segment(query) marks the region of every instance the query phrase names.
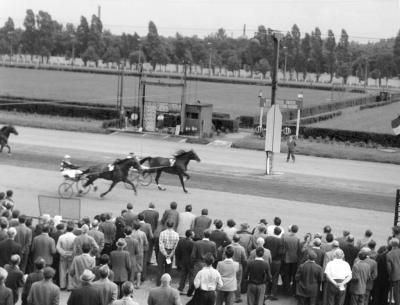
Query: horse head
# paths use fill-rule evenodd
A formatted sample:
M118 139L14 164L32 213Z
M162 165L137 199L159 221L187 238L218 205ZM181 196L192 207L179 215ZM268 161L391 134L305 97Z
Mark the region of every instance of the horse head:
M13 125L9 125L7 126L8 128L10 133L15 134L13 135L18 135L18 133L14 126Z
M136 157L137 156L132 156L131 158L127 159L126 164L130 167L128 168L132 167L136 169L140 173L141 173L143 169L142 168L141 164L140 163Z
M188 154L190 160L194 160L198 162L200 162L201 161L197 154L195 153L193 149L189 151Z

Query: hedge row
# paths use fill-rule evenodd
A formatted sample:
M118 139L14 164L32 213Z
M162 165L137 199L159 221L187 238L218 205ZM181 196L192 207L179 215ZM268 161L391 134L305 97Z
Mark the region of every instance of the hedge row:
M380 103L370 104L362 105L360 106L360 110L370 109L372 108L384 106L391 104L393 102L384 102Z
M311 137L316 138L321 137L344 142L350 142L354 143L358 142L373 143L379 144L385 147L400 147L400 136L398 136L387 134L383 134L368 132L353 131L345 130L334 129L320 128L306 127L302 126L304 127L300 127L300 134L305 138ZM294 131L294 127L291 126L292 132Z
M321 121L323 121L331 119L338 116L342 115L342 111L334 111L336 112L332 112L318 115L309 117L302 117L300 120L300 124L303 125L307 125L320 122ZM291 120L286 122L288 123L286 124L296 124L297 121L295 120Z
M107 105L72 102L64 102L55 100L33 99L0 96L1 110L14 111L29 113L33 113L57 116L74 117L84 117L102 120L108 120L116 118L120 113L114 108ZM137 109L127 109L128 112L133 111Z
M213 124L216 131L231 132L237 132L239 128L239 123L238 121L233 119L213 118L212 120L212 124Z

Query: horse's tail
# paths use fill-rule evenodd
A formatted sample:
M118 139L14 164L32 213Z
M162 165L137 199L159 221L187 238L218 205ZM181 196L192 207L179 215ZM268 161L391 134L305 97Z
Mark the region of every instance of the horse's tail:
M153 158L149 156L147 157L146 157L140 160L139 163L142 164L146 162L147 161L149 161Z

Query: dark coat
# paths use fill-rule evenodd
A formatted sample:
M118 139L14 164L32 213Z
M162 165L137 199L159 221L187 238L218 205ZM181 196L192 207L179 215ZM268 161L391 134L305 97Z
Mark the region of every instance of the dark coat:
M177 246L175 251L175 255L177 260L181 266L190 266L192 265L191 256L194 245L194 241L193 240L189 238L184 238L186 239L180 239Z
M102 305L102 300L101 295L96 288L91 285L86 286L86 285L79 288L72 290L67 302L67 305Z
M0 242L0 250L1 248L0 255L0 267L4 267L6 264L10 263L11 255L16 254L21 255L21 249L22 249L20 244L11 239L7 239Z
M153 209L146 209L148 210L144 210L142 213L144 216L144 220L145 222L150 224L152 228L152 232L155 232L156 228L157 229L159 218L159 212Z
M205 230L210 228L212 221L208 216L202 215L200 216L199 216L194 219L193 230L195 234L195 239L201 239L203 238L203 234Z
M270 250L273 262L274 261L281 260L283 256L284 252L284 246L283 239L281 238L276 237L272 236L268 236L265 240L265 242L264 247Z
M161 223L165 228L166 226L167 221L172 221L174 224L173 229L176 231L179 221L179 212L176 210L175 210L169 209L171 210L166 210L163 215L161 221Z
M204 240L200 240L195 242L193 248L191 256L192 262L204 262L205 255L209 252L213 254L214 258L218 257L217 256L217 251L216 244L212 241Z
M323 275L322 269L320 265L313 261L306 261L305 263L300 265L298 269L295 277L296 281L296 294L303 297L314 297L318 295L320 285L322 281Z

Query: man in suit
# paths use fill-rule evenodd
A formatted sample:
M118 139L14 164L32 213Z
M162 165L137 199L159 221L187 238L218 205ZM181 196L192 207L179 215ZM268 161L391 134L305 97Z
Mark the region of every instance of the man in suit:
M92 282L95 276L89 269L85 269L80 277L80 284L77 289L72 290L67 302L67 305L103 305L102 300L101 294L99 293L97 288L93 286ZM90 246L89 249L90 251Z
M138 215L138 223L140 226L140 231L144 232L146 236L147 240L147 247L143 249L143 268L141 276L141 281L145 280L147 276L147 264L149 260L150 242L151 240L152 242L154 237L153 235L152 228L150 224L145 222L144 220L144 216L142 213ZM151 257L151 252L150 255Z
M57 242L56 249L60 256L59 271L59 282L61 290L67 289L70 290L72 289L71 283L72 281L71 277L68 271L72 263L73 257L73 241L75 240L76 236L72 233L74 229L74 225L73 222L68 222L66 229L66 233L60 236Z
M21 245L14 240L16 236L17 232L15 228L9 228L7 232L7 236L8 238L0 242L0 267L3 267L10 262L11 257L14 253L20 255L21 253L21 249L22 249Z
M55 241L49 235L49 227L50 226L47 225L43 226L42 233L34 238L32 243L32 247L31 249L33 256L33 260L35 260L39 257L42 257L46 262L46 266L51 266L53 263L53 256L56 252Z
M183 212L179 213L179 219L178 223L177 232L178 233L180 238L184 239L186 231L193 228L195 216L192 212L192 205L186 205L185 210L185 212Z
M118 286L119 292L119 296L122 297L121 288L122 284L126 281L130 280L131 274L131 269L132 269L130 256L128 252L124 250L127 244L124 239L120 238L117 242L117 250L112 251L110 255L110 264L112 269L114 273L114 283Z
M35 262L35 270L27 276L23 287L21 295L22 305L26 305L28 304L28 300L27 300L32 284L39 281L43 280L44 276L43 274L43 270L45 267L45 262L43 258L38 258Z
M240 238L239 234L234 234L232 239L232 243L230 245L234 253L232 258L233 260L234 261L239 263L239 270L237 273L237 284L238 286L236 291L235 292L235 302L238 303L242 301L241 298L241 283L243 274L243 270L245 270L247 263L247 256L244 247L239 244ZM223 258L225 257L225 253L224 252Z
M271 276L270 267L268 263L263 260L264 248L260 247L256 249L256 256L255 260L251 261L247 267L244 279L248 281L247 300L248 305L255 305L264 304L264 299L266 288L266 284L270 282Z
M84 224L81 228L81 234L75 238L75 239L73 243L74 252L74 256L79 255L83 252L81 248L84 243L89 244L91 247L90 255L95 256L100 253L99 251L99 247L97 243L93 237L88 234L89 230L89 229L88 225Z
M167 221L169 221L175 224L174 225L173 229L176 231L177 228L179 223L179 213L177 210L177 203L175 202L171 202L170 205L170 209L165 211L161 219L161 223L164 227L165 229Z
M201 216L196 217L194 221L193 228L194 233L195 235L194 240L200 240L204 237L203 236L204 231L210 228L212 222L211 218L208 217L208 209L202 209L201 214Z
M128 210L124 213L123 217L127 226L133 227L133 224L136 220L137 222L138 215L133 212L133 205L130 203L128 203L126 207L127 209Z
M298 231L298 225L291 225L288 229L288 233L283 236L284 247L285 251L284 256L283 279L283 284L284 290L288 295L292 295L296 292L295 285L296 281L295 280L295 275L297 271L297 265L300 259L301 255L300 240L296 235ZM291 292L291 283L293 283L293 289Z
M90 270L94 268L95 266L95 258L93 257L89 254L90 250L91 249L90 244L84 243L82 246L82 254L74 257L69 270L69 273L71 277L71 288L73 289L79 287L80 283L80 277L83 273L85 269L89 269Z
M117 300L118 294L118 286L114 283L108 279L109 271L109 267L107 266L101 266L103 267L99 268L100 279L94 282L93 283L93 287L95 287L99 292L102 298L103 304L104 305L110 305L114 302L113 301Z
M191 255L191 258L193 266L193 277L195 277L198 272L205 266L205 258L207 253L211 253L215 259L217 256L217 251L216 244L210 240L211 230L206 230L202 235L204 236L202 240L199 240L194 243L193 248ZM191 280L187 296L191 296L195 289L194 284Z
M149 207L145 210L140 213L144 216L144 222L149 224L151 225L153 236L156 231L158 227L159 217L159 212L155 210L155 206L153 203L149 203ZM153 251L155 245L155 241L154 237L150 240L148 240L149 244L149 246L147 254L146 261L148 265L151 263L151 259Z
M354 236L350 234L350 235L347 236L345 243L344 242L341 248L344 253L346 262L352 267L357 256L359 251L354 245Z
M13 292L14 305L16 303L17 303L19 295L19 288L24 286L23 285L23 275L22 271L19 270L20 256L17 254L13 254L15 255L12 255L10 260L10 264L6 264L4 268L8 273L8 276L5 282L6 287L10 288Z
M55 270L50 267L46 267L43 271L44 280L38 281L33 283L28 296L28 303L31 305L50 305L59 304L60 295L60 291L59 287L54 284L52 280L55 274Z
M96 254L96 259L98 260L104 248L105 240L104 235L105 234L98 229L99 223L97 219L94 219L92 222L92 227L88 232L87 234L93 238L97 244L99 248L99 249Z
M102 214L100 217L101 222L99 225L99 231L103 232L105 240L105 244L103 250L101 254L105 254L109 255L112 250L112 246L114 242L116 234L116 228L115 224L111 221L111 217L110 215L106 213L107 214Z
M147 304L150 305L180 305L182 304L180 299L178 290L175 289L170 286L171 277L167 272L160 277L161 287L152 288L149 293Z
M194 241L193 243L194 232L191 230L187 230L185 234L187 238L183 239L180 239L176 248L175 253L176 259L179 266L181 270L181 275L178 289L180 292L182 294L185 287L186 279L189 278L189 283L193 276L193 267L191 259L191 254L193 249Z
M323 277L323 272L321 266L316 263L317 255L314 251L310 249L307 254L307 261L300 265L297 271L295 276L296 284L296 294L299 299L299 304L303 305L304 304L316 305L319 293L319 288L321 284Z
M273 235L266 238L265 244L265 248L269 249L271 253L272 259L271 268L272 280L269 299L271 300L275 300L279 299L276 296L277 292L278 280L280 272L283 255L284 251L284 247L282 238L280 237L282 233L280 226L275 226L273 231Z
M18 218L19 223L17 227L16 228L17 233L15 239L15 241L21 245L21 262L20 267L21 271L25 272L26 266L27 264L30 251L30 247L32 242L32 232L25 224L26 220L26 216L21 214Z
M391 287L393 287L393 294L395 305L400 305L400 256L399 239L395 238L392 238L389 243L392 248L386 255L386 259L387 269L389 277L391 283Z
M225 260L218 262L216 270L220 273L223 284L223 286L218 288L217 291L216 301L216 305L221 305L224 303L227 305L232 305L234 300L235 292L237 289L237 273L239 270L239 263L232 260L234 253L232 247L228 246L225 251Z

